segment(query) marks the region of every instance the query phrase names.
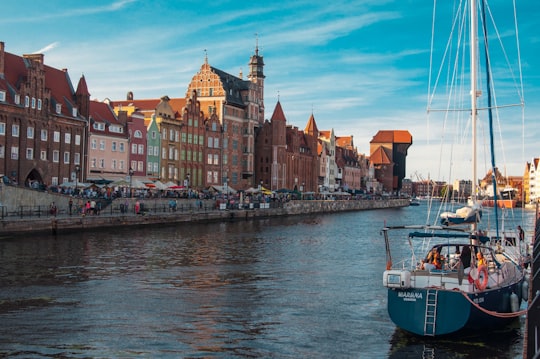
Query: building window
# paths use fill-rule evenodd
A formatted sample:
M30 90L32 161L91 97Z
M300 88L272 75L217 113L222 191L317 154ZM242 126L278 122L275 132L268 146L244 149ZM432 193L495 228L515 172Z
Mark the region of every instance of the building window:
M99 162L99 168L103 169L104 167L105 169L105 161L104 159L100 159Z
M0 101L5 102L6 100L6 91L0 91Z
M28 127L27 130L27 138L29 139L33 139L34 137L34 128L32 127Z
M65 133L65 142L66 144L70 144L71 142L71 134L69 133Z
M134 133L134 137L137 138L142 138L142 132L140 130L136 130Z
M58 143L59 141L60 143L60 132L56 131L54 131L53 136L53 141Z
M56 112L56 114L61 114L62 110L62 105L60 104L56 104L55 108Z
M25 96L25 106L27 109L30 105L30 100L29 96Z
M42 101L43 100L39 99L37 101L37 106L38 110L41 110L42 108Z
M6 128L6 124L4 122L0 122L0 135L4 136L5 134Z
M16 105L20 104L21 99L20 94L15 94L14 100L15 104L18 104Z
M31 103L31 108L34 109L36 108L36 99L33 97L32 96Z
M92 158L91 161L91 168L96 168L97 166L97 160L96 158Z
M19 137L19 125L12 125L12 137Z
M117 143L116 141L112 141L111 147L111 151L116 152L117 150Z
M120 144L119 142L119 151L122 153L126 152L125 151L125 143L121 142Z
M44 161L47 161L47 151L43 150L40 153L40 159Z
M117 164L117 160L115 159L113 159L111 163L111 169L116 170Z
M139 144L138 147L138 154L143 155L144 153L144 146L143 144Z
M131 147L131 152L132 154L136 154L137 152L137 144L132 144Z
M81 142L81 136L79 135L75 135L75 145L79 146Z
M31 160L33 160L34 156L33 148L27 148L26 153L26 159Z
M97 148L97 141L96 139L92 139L91 142L91 149L96 150Z
M70 162L70 152L66 152L68 151L64 152L64 164L69 164Z
M106 150L105 149L105 142L104 140L100 140L100 145L99 149L102 151Z
M207 154L207 164L211 165L212 163L212 158L213 158L212 154L208 153L210 154Z
M148 149L148 156L152 156L153 152L153 146L150 146L149 144Z
M41 135L41 141L47 141L48 137L48 133L47 130L43 129L40 131Z
M54 163L58 163L59 161L59 152L58 150L54 150L53 153L53 159L52 159Z
M19 151L18 147L13 146L12 148L11 146L11 159L16 160L18 160L19 156Z
M80 153L74 153L74 164L80 164Z

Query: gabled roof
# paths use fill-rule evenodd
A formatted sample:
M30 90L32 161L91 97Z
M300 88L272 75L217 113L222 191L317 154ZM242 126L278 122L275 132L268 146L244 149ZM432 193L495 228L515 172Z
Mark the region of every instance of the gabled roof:
M50 90L50 95L51 101L50 108L54 114L57 103L62 105L62 115L68 117L74 117L72 109L76 106L74 96L74 91L72 83L66 69L62 70L54 68L43 63L44 56L41 54L36 54L20 56L15 55L8 52L4 52L4 77L0 76L0 88L5 89L7 93L7 103L14 104L14 100L15 94L19 94L23 98L27 95L20 92L21 84L27 81L29 69L33 66L43 66L43 70L45 74L45 82L44 87ZM22 99L20 105L24 105Z
M354 148L353 141L353 137L352 135L350 136L344 136L336 137L336 146L343 147L343 148L352 149Z
M237 77L211 66L210 65L211 70L217 75L219 76L225 93L227 103L236 105L241 107L245 107L245 103L242 98L241 92L248 91L251 83L250 81L243 80Z
M151 99L129 100L115 100L110 102L111 106L118 109L121 107L133 107L137 111L143 113L153 113L158 105L162 100L163 96L162 98ZM186 106L186 98L169 98L169 104L178 116L182 113L182 109Z
M90 131L96 133L100 133L109 135L117 137L123 137L127 136L123 133L109 132L109 126L112 125L122 126L123 124L119 122L118 118L110 105L104 102L94 101L90 101ZM92 125L97 122L100 123L105 123L105 131L100 131L94 130Z

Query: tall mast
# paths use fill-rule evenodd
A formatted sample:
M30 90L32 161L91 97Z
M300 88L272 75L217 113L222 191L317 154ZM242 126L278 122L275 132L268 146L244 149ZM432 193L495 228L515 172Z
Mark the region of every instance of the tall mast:
M470 70L471 92L470 94L471 98L471 115L472 137L472 192L471 196L473 204L475 204L477 199L477 166L476 162L477 152L476 135L477 129L477 97L478 93L477 86L477 61L478 57L477 52L477 36L478 32L477 15L476 0L470 0Z

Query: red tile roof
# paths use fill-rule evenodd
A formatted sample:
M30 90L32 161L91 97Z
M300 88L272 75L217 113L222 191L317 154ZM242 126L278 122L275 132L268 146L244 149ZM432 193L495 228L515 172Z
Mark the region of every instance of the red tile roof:
M283 111L281 104L280 105L279 99L274 109L274 111L271 117L271 121L281 121L286 122L286 118Z
M412 144L412 137L410 133L406 130L381 130L374 136L370 143L407 143Z

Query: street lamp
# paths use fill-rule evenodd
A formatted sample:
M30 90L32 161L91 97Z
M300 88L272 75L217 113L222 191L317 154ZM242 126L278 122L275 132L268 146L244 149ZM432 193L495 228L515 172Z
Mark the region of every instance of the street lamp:
M134 171L130 166L129 170L130 182L130 186L129 188L130 196L129 196L131 199L132 195L132 179L134 172Z
M76 173L75 180L75 193L77 193L78 183L78 179L80 171L80 169L81 169L79 165L75 165L75 175Z
M187 173L186 178L186 185L185 183L186 187L188 196L188 198L190 197L189 194L190 177L190 173Z

